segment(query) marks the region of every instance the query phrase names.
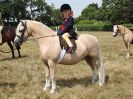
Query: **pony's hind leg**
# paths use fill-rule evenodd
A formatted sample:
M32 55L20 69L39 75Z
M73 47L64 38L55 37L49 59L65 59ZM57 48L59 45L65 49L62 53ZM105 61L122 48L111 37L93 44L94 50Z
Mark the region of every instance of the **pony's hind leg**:
M102 61L102 57L99 55L98 57L94 59L94 62L97 68L99 77L99 85L102 86L103 85L105 81L105 77L103 64Z
M92 72L92 83L95 83L97 79L97 71L92 59L90 56L87 56L85 59L87 63L91 68Z
M10 48L12 52L12 58L15 58L13 47L11 43L12 42L7 42L7 43Z
M91 57L87 56L85 59L86 61L90 66L92 70L92 83L95 82L96 82L97 78L97 73L98 71L99 79L99 84L101 87L104 83L105 79L104 73L104 69L102 61L100 54L99 56Z
M105 83L105 79L104 68L102 63L100 63L100 67L98 68L99 78L99 85L101 86Z

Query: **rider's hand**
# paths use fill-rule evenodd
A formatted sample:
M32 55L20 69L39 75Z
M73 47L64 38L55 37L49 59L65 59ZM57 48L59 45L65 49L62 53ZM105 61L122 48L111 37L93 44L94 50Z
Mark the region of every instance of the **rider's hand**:
M62 31L60 29L57 33L57 35L62 35Z

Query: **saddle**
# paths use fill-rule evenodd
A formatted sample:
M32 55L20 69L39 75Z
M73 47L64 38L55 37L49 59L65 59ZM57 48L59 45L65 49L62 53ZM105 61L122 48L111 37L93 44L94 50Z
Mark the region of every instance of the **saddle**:
M63 38L61 34L59 37L59 38L61 49L65 48L63 49L65 49L67 53L71 53L72 52L68 52L69 48L68 44L67 43ZM77 37L69 37L70 40L73 45L72 50L75 51L76 51L77 47L75 40L77 40Z
M133 32L133 28L128 29Z

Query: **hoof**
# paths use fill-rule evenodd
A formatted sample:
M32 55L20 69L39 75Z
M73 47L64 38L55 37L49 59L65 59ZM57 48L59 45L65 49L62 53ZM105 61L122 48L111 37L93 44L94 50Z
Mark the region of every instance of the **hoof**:
M104 81L100 82L99 81L99 86L103 86L104 85Z
M43 90L43 91L47 91L49 88L48 87L44 87Z
M12 56L13 60L15 57L16 56Z
M54 94L56 92L55 89L51 89L50 94Z
M92 77L91 83L96 83L98 81L97 78L98 77Z
M130 59L130 54L128 52L126 58L129 59Z
M92 84L96 82L96 80L92 80L91 82Z
M103 83L99 83L99 86L103 86L104 84Z

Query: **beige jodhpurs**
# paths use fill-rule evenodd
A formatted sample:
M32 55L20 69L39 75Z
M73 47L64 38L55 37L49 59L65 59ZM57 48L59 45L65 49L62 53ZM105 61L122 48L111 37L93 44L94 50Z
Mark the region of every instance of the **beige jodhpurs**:
M73 47L73 46L69 38L71 36L67 33L64 33L62 36L63 38L67 43L69 47Z

